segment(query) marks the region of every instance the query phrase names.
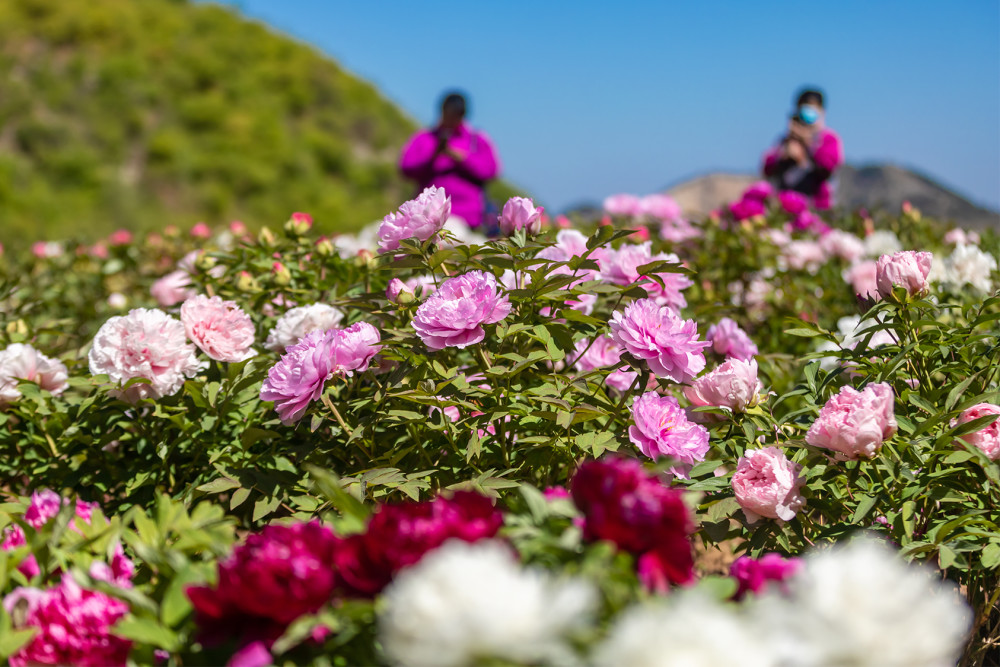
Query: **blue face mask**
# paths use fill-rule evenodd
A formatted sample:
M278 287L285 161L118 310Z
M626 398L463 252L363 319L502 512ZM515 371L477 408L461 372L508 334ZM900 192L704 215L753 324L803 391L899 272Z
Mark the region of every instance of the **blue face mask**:
M798 114L799 118L807 125L813 125L819 120L820 114L819 110L816 107L808 105L799 106Z

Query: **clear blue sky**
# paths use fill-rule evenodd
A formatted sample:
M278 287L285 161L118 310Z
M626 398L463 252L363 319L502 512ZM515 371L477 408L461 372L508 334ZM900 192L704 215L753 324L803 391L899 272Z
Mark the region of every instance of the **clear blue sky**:
M383 0L229 0L246 15L318 47L350 71L371 82L422 124L433 121L441 91L455 86L470 93L471 123L489 133L501 153L505 176L533 193L539 201L556 210L621 191L645 194L696 174L717 170L754 171L761 151L783 130L793 93L801 84L816 83L828 92L828 124L842 135L849 163L889 161L922 171L981 204L1000 209L1000 3L996 0L865 2L748 2L744 1L599 3L581 0L574 2L410 2Z

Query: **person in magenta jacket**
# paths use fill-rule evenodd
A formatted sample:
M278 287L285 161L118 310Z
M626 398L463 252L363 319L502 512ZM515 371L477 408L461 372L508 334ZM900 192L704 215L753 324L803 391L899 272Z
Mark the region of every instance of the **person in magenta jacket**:
M790 119L787 134L782 137L778 144L765 153L762 170L765 177L779 190L792 190L812 198L815 208L822 210L831 208L833 195L831 179L836 170L844 161L843 147L839 136L825 125L824 95L820 90L806 89L799 94L795 111Z
M485 207L484 188L486 182L497 177L499 170L499 162L493 144L485 134L470 127L464 122L466 111L466 99L459 93L450 93L443 100L440 120L436 127L418 132L402 149L399 167L405 176L417 182L419 191L430 186L442 187L451 198L453 215L463 218L471 227L479 227L484 224L484 211Z

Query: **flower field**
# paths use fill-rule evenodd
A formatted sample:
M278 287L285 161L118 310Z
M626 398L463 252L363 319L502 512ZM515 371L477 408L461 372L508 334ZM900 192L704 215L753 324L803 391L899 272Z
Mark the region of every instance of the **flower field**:
M907 206L897 214L819 214L798 196L759 184L705 220L687 220L666 195L610 197L600 223L551 218L525 198L508 200L500 218L501 239L489 240L453 223L445 191L431 188L359 234L320 238L303 212L272 228L169 228L140 237L122 230L93 245L53 240L0 256L0 465L4 503L0 508L0 655L12 665L571 665L924 666L1000 664L1000 238L948 227Z

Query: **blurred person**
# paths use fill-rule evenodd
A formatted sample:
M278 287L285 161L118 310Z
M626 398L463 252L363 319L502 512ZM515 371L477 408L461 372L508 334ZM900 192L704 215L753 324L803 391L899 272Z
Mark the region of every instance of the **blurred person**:
M467 104L464 95L451 91L442 101L440 118L435 128L418 131L401 151L400 170L407 177L417 182L418 192L430 186L442 187L452 200L452 215L462 218L472 229L489 224L484 213L486 205L484 191L486 182L497 177L499 170L499 161L492 143L483 132L475 130L465 123Z
M787 132L776 145L765 153L762 170L764 175L777 189L794 191L810 197L816 209L824 210L831 208L833 191L831 180L836 170L844 161L842 144L839 136L825 125L825 100L822 92L815 89L804 89L797 97L796 108L790 117Z

